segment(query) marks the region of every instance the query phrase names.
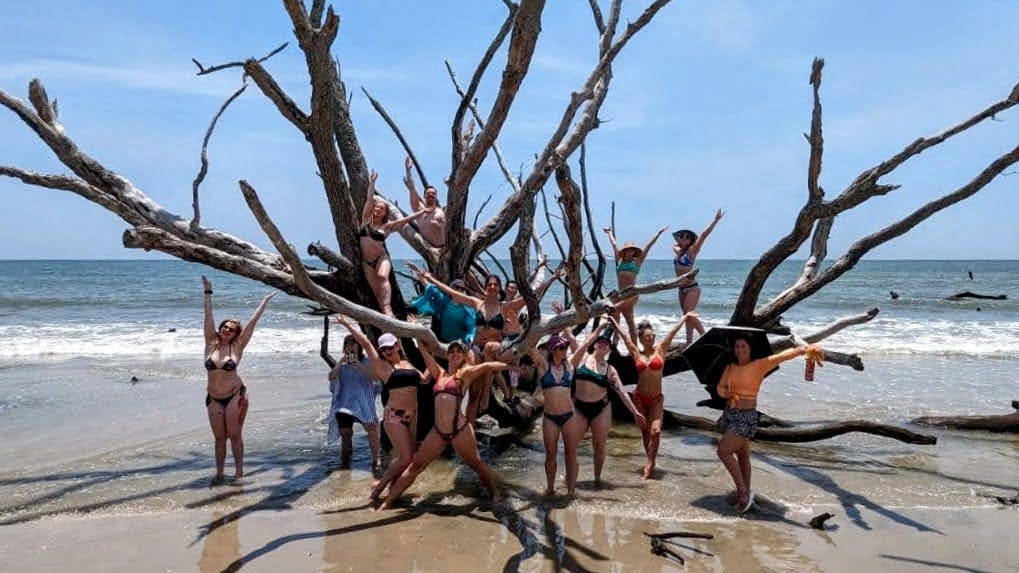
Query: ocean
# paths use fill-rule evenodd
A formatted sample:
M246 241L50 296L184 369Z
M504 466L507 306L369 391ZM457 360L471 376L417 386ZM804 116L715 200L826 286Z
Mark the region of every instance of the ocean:
M274 298L256 330L239 369L249 389L252 407L245 426L249 484L209 498L208 479L213 470L212 443L204 406L205 374L202 365L202 273L213 281L216 318L236 317L245 321L269 287L181 261L0 261L0 477L0 526L84 514L105 515L270 508L282 504L326 510L363 503L371 477L364 434L357 430L356 454L349 468L339 466L337 446L326 446L323 419L329 405L327 367L318 355L323 318L307 315L309 302L283 295ZM795 422L864 419L905 425L911 417L927 414L1007 413L1019 393L1019 261L863 261L842 278L787 313L783 322L802 335L844 316L880 307L879 317L865 325L849 328L822 342L822 346L863 355L864 372L833 365L818 370L815 383L803 382L802 365L792 361L764 383L760 409ZM1016 437L912 428L939 436L938 446L915 446L867 435L850 435L811 444L757 444L754 462L771 503L792 515L805 515L839 498L847 509L871 504L885 509L974 507L994 503L983 496L1019 486L1019 441ZM661 450L662 477L645 484L636 475L643 463L639 434L633 426L617 425L610 436L606 478L618 486L610 496L591 496L576 503L582 514L710 521L719 513L698 499L731 486L713 450L713 436L693 431L667 432ZM518 500L543 487L540 429L506 450L487 454L500 483ZM698 261L703 292L699 311L706 325L725 323L752 261ZM453 499L481 491L472 474L452 460L439 460L415 484L415 491L436 490ZM712 417L718 413L693 406L706 395L689 372L665 380L666 408ZM680 316L674 290L641 297L636 313L664 330ZM800 265L788 264L775 273L765 295L776 293L795 279ZM670 261L647 261L640 282L672 276ZM1005 300L944 300L964 290L1009 297ZM590 448L581 449L581 481L590 479Z

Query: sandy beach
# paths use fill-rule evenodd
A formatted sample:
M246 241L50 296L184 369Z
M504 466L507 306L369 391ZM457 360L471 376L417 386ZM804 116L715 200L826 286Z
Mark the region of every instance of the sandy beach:
M520 500L495 508L463 498L422 503L383 514L369 512L363 504L316 510L304 508L262 508L238 517L236 513L201 509L169 514L65 516L5 528L0 550L4 571L198 571L205 573L242 570L247 571L663 571L684 570L679 563L651 554L649 541L642 532L690 531L714 535L713 540L681 540L676 549L686 560L685 570L696 571L1013 571L1019 569L1015 551L1019 538L1016 511L992 508L860 511L867 528L852 526L836 504L826 509L838 513L824 532L805 527L806 513L785 512L765 501L754 515L698 521L653 520L606 516L584 507L554 508L558 505ZM921 532L901 525L903 520L921 523L931 530Z
M245 483L210 487L210 436L193 411L167 425L127 422L155 433L149 441L121 435L126 445L84 457L38 463L0 473L0 570L7 571L344 571L670 571L684 568L652 553L645 532L687 531L714 535L713 540L683 540L679 548L687 571L1017 571L1015 547L1019 546L1019 508L1000 505L991 495L1014 496L1019 438L936 430L937 447L912 446L868 436L847 436L811 445L756 444L753 458L758 505L746 515L738 515L725 498L731 484L714 455L715 435L696 431L668 432L662 444L660 472L647 483L637 476L643 454L635 427L617 424L610 436L605 488L595 489L590 479L590 444L581 447L580 501L543 498L540 438L533 432L507 447L485 449L507 499L492 506L474 475L452 459L439 459L418 479L407 500L391 512L371 512L365 495L372 479L363 434L355 442L357 451L348 468L340 465L335 447L322 444L320 382L311 368L285 385L263 386L249 418L247 476ZM824 511L834 514L825 531L811 530L807 521ZM148 382L154 404L167 401L154 382ZM138 390L123 384L111 387L122 394ZM682 400L670 397L670 407L683 408ZM882 376L880 361L871 375ZM839 376L826 373L833 386Z

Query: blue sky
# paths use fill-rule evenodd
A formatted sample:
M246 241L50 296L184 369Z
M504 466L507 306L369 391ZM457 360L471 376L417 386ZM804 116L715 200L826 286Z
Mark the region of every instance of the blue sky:
M659 226L703 228L718 207L728 212L702 253L704 258L756 258L787 230L804 199L811 92L807 82L813 56L827 59L823 89L826 153L822 185L834 196L861 171L878 163L919 136L933 134L1005 96L1019 79L1013 38L1019 19L1019 2L764 2L676 0L620 55L601 127L589 137L588 166L597 224L605 224L614 199L618 238L643 242ZM42 11L27 1L5 5L5 40L0 47L0 87L25 100L29 79L39 76L59 105L62 124L82 148L129 179L166 208L187 215L202 138L210 117L241 81L237 72L195 77L191 57L210 64L262 55L292 37L290 23L279 1L55 2ZM433 2L377 0L340 3L341 29L334 49L353 99L354 118L369 162L380 172L380 189L407 205L401 178L403 151L359 91L365 85L398 121L434 182L449 171L449 125L457 102L442 61L449 58L464 82L506 13L501 2L472 0ZM202 191L203 221L272 249L242 201L236 182L243 177L255 186L292 244L331 239L326 203L306 144L252 85L222 119L210 147L211 168ZM511 166L528 168L557 121L571 91L580 85L596 58L596 38L586 1L549 1L534 63L499 142ZM29 187L0 178L0 258L132 258L160 256L121 247L122 220L69 193ZM991 160L1019 143L1017 109L911 161L885 183L903 183L902 189L836 221L829 254L837 256L845 246L969 180ZM1019 258L1018 174L997 180L974 197L932 218L910 233L873 251L867 258ZM0 163L47 172L65 171L28 128L4 108L0 113ZM302 54L294 43L267 65L287 91L307 109L308 89ZM494 196L482 219L510 192L491 158L473 185L470 216L491 192ZM501 53L480 95L480 108L487 111L503 57ZM396 237L389 246L397 258L413 252ZM652 251L654 259L672 256L665 238ZM624 10L632 19L644 6L631 0Z

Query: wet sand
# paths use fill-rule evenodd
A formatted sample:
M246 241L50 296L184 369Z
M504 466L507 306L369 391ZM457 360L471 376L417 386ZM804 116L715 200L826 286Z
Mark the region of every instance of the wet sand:
M916 532L880 514L864 515L870 529L853 527L839 514L822 533L805 526L799 516L779 515L766 503L749 517L692 522L647 520L616 517L570 508L555 509L546 504L513 503L493 508L461 499L461 503L429 502L380 514L356 505L329 510L283 509L241 515L211 511L122 516L62 517L4 528L0 557L5 571L197 571L204 573L227 571L554 571L669 571L683 569L678 563L651 554L645 532L690 531L714 535L713 540L683 540L674 548L686 559L686 571L1015 571L1019 566L1016 550L1019 543L1019 511L1003 509L907 510L900 515L930 527L930 532Z
M684 541L685 571L1019 571L1019 507L1003 507L990 496L1013 496L1019 486L1019 436L933 430L938 446L916 446L857 434L811 444L755 444L752 458L758 506L740 517L725 500L731 482L714 454L715 435L692 430L664 434L656 480L639 479L644 453L633 425L615 425L611 431L602 490L592 487L590 443L581 445L581 501L545 500L541 438L535 431L513 444L486 447L484 453L508 499L492 507L474 475L455 460L437 459L410 491L409 500L391 512L373 513L365 505L372 477L363 433L357 428L351 467L341 467L336 446L324 446L323 412L328 402L322 373L313 356L303 356L307 365L284 379L272 371L252 378L253 407L245 429L248 475L243 485L210 486L212 442L200 405L202 382L183 362L158 363L139 385L125 384L121 365L42 365L6 371L5 387L52 390L53 398L34 390L13 394L19 400L38 400L39 408L8 411L0 457L0 571L382 571L670 571L681 567L651 553L644 532L691 531L715 535L713 541ZM860 416L899 422L913 413L859 403L835 409L846 389L840 371L826 372L826 400L795 404L778 392L770 396L774 414L795 419ZM892 380L902 369L875 361L866 374L844 374L847 381ZM667 407L690 413L699 396L678 385L667 390ZM68 407L58 388L33 381L34 375L67 380L82 388ZM808 528L808 520L824 511L835 514L824 533ZM784 391L788 384L776 378L773 389Z

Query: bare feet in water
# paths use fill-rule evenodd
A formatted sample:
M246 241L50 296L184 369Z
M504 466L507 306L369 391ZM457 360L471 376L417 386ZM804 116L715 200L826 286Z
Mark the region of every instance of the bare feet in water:
M653 463L648 463L644 468L642 474L644 480L652 479L655 467Z

